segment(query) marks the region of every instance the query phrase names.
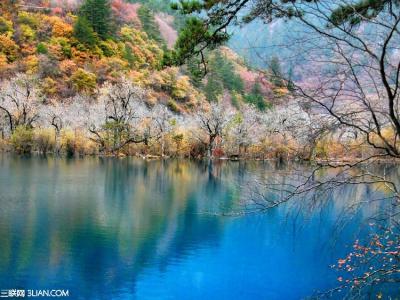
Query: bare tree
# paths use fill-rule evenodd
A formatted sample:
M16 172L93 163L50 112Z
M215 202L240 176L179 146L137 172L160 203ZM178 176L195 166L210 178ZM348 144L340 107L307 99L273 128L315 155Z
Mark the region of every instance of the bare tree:
M92 122L89 125L89 130L94 137L91 139L100 145L102 151L108 151L112 153L117 152L126 146L132 143L148 143L150 137L147 131L141 130L140 123L143 119L148 117L148 111L144 103L145 91L126 80L114 85L107 84L103 89L103 94L100 98L97 104L91 105L89 114Z
M315 148L318 142L324 135L332 132L337 125L334 119L328 115L319 113L315 111L311 111L301 100L292 99L284 106L277 106L266 112L262 117L266 130L269 136L280 135L285 143L287 144L289 140L295 140L298 146L303 149L296 149L299 153L297 154L305 160L313 159Z
M151 111L151 115L153 131L155 131L154 135L158 137L160 142L161 148L161 156L164 157L165 155L165 149L166 137L173 129L175 120L171 111L165 106L161 104L156 104Z
M195 122L202 135L199 139L206 145L207 149L207 157L212 159L215 146L215 142L217 138L221 138L224 130L228 124L230 119L233 115L231 110L224 106L221 101L217 103L213 102L209 106L200 108L196 113L196 117Z
M262 114L252 105L243 104L241 108L233 117L230 123L229 134L231 135L238 150L238 156L246 155L248 147L255 144L260 141L261 137L265 136L266 132L264 131L263 122L262 123L263 118Z
M1 92L0 93L0 110L5 114L10 132L14 132L15 128L19 126L26 126L32 128L34 124L39 118L38 109L41 104L36 92L34 85L34 80L28 76L19 74L12 79L3 83Z
M61 132L64 128L67 122L67 117L68 113L72 111L70 105L67 105L64 103L54 101L54 102L48 104L43 106L41 115L43 115L45 120L45 126L49 125L54 128L55 134L55 143L54 152L58 155L61 149L61 145L60 142ZM78 116L78 114L75 115Z

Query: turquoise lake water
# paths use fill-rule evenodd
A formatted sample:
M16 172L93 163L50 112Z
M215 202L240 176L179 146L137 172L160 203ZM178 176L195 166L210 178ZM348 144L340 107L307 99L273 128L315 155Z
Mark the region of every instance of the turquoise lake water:
M254 175L273 176L282 171L290 172L290 166L278 166L274 163L252 162L216 162L212 164L185 160L147 161L134 159L92 158L79 159L29 158L0 155L0 289L68 289L72 299L301 299L336 286L338 273L329 266L348 253L354 240L368 233L363 228L370 215L381 208L379 204L360 207L349 218L343 217L346 204L372 195L376 192L373 188L359 185L342 188L311 208L294 204L282 206L264 213L232 217L221 214L240 207Z

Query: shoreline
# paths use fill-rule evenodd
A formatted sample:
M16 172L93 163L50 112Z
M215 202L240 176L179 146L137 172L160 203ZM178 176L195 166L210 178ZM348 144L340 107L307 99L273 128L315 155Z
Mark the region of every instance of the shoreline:
M120 159L129 158L134 158L147 161L164 160L175 160L173 159L200 161L208 160L218 162L247 162L251 161L256 162L279 162L283 163L288 162L293 162L313 164L330 164L334 167L341 167L340 164L364 164L371 163L382 164L380 163L389 164L400 164L400 159L396 159L392 157L384 158L380 157L362 158L352 158L346 157L342 159L317 159L307 160L299 158L289 158L285 159L277 158L262 158L240 157L230 158L225 156L221 157L202 157L180 156L164 156L151 154L147 155L138 154L134 155L118 154L79 154L69 155L65 153L59 154L53 153L55 152L42 153L38 151L34 151L27 153L19 153L15 151L4 150L0 150L0 154L8 154L21 157L45 157L77 159L80 158L90 157L107 158L116 158Z

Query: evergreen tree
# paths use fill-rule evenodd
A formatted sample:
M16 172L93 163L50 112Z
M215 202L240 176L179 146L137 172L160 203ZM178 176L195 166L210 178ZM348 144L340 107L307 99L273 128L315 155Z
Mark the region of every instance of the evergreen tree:
M149 38L153 39L159 43L164 43L164 41L161 36L158 26L155 22L154 19L154 15L152 11L145 5L143 5L139 8L138 13L138 15L140 19L142 26L143 30L145 31Z
M234 63L225 57L221 51L216 51L207 58L210 58L207 81L203 89L208 101L217 101L219 96L226 90L231 96L234 102L238 105L238 97L244 93L244 83L240 75L235 70ZM204 74L200 68L198 67L201 63L198 58L188 59L187 67L193 84L198 87L202 87L201 80Z
M295 90L295 86L292 77L293 79L293 70L291 66L288 73L287 89L292 92Z
M124 58L129 62L130 67L132 67L134 63L135 59L135 58L132 51L131 47L127 44L125 44L124 54Z
M94 33L95 31L102 40L108 38L111 32L111 8L110 4L108 0L86 0L81 7L79 14L81 17L85 17L93 29Z
M274 85L278 87L284 87L285 85L283 79L280 63L278 57L274 56L271 59L270 64L271 80Z
M238 93L243 93L244 87L243 81L240 76L235 71L233 63L227 59L218 51L217 51L215 55L215 59L214 63L213 68L217 75L223 83L225 88L230 91L234 91Z
M81 16L79 16L74 26L74 35L77 40L81 43L89 47L93 47L96 43L96 37L94 32L90 24L86 18Z
M161 66L165 67L175 65L176 63L176 52L171 50L167 49L164 48L163 55L162 59Z
M203 76L204 74L199 66L201 63L199 59L195 58L191 59L189 59L187 63L187 68L189 75L191 79L192 84L197 87L200 88L202 87L202 82Z
M262 93L261 87L259 83L257 81L253 86L250 94L246 95L245 97L245 101L256 106L259 110L263 111L271 106L270 103L266 102Z
M223 86L216 76L213 76L211 73L211 76L208 76L206 85L205 86L204 90L206 97L209 102L218 101L218 97L222 94L223 90Z

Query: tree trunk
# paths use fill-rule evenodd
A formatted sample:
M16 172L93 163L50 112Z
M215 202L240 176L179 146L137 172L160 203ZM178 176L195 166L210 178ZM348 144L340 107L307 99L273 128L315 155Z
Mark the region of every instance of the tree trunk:
M212 158L213 154L213 152L215 137L211 135L209 137L209 143L207 149L207 156L208 158Z
M161 141L161 157L164 157L165 155L165 141L164 136L162 136Z
M55 150L54 148L55 154L59 155L60 153L61 148L60 141L60 130L56 129L55 132Z

